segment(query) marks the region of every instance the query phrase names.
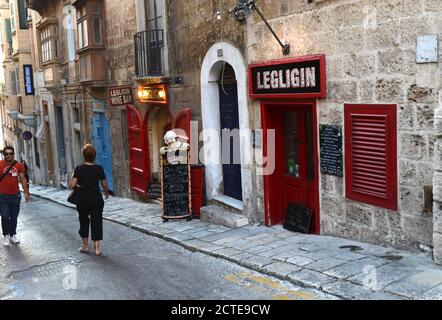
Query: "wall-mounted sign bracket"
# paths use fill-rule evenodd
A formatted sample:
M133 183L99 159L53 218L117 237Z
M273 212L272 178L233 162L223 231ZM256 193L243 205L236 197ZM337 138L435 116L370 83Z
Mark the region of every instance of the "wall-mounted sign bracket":
M255 0L238 0L238 2L234 8L229 12L233 12L234 16L238 21L242 21L246 20L247 16L254 10L255 10L264 22L271 32L282 48L283 55L290 55L290 44L283 44L282 42L276 34L255 3Z

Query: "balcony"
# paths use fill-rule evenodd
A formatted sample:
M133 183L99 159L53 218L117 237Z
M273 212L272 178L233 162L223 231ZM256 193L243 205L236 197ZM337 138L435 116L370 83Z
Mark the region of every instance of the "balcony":
M9 117L14 120L18 120L19 118L19 112L15 110L7 110L6 112Z
M24 115L19 113L18 116L18 118L24 122L24 124L30 127L37 127L37 119L35 115Z
M147 31L139 32L134 35L135 51L135 59L136 75L138 78L154 76L164 76L164 55L163 51L164 43L164 33L162 29L156 29Z

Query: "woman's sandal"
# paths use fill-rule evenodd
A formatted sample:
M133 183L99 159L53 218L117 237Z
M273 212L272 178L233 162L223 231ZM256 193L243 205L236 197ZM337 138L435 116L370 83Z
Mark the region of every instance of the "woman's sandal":
M102 252L100 251L95 251L95 255L97 256L101 256L102 254Z
M89 249L85 249L82 247L80 247L79 250L80 253L89 253Z

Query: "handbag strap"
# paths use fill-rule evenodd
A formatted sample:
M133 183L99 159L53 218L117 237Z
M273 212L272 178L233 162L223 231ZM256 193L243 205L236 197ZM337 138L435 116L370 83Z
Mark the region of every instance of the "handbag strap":
M8 173L9 173L13 166L14 167L16 165L17 161L14 160L12 163L3 174L0 178L0 183L4 178Z

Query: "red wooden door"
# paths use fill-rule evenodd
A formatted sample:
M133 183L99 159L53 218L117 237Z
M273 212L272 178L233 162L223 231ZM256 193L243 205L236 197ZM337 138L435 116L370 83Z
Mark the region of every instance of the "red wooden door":
M141 114L137 109L132 106L128 105L127 108L128 136L130 166L130 180L131 190L140 193L144 195L147 194L147 183L150 179L150 174L147 159L145 136Z
M180 138L184 140L189 140L190 142L190 127L191 115L191 111L190 107L185 109L181 110L177 115L173 125L174 129L179 129L181 130L176 130L177 133Z
M279 213L279 218L280 222L284 222L288 203L292 203L296 205L302 205L315 211L315 188L313 122L312 109L308 106L285 106L278 109L276 132L276 173L279 177L279 181L282 183L281 198L282 206ZM314 217L317 212L313 212L310 228L310 232L314 232L318 229Z

